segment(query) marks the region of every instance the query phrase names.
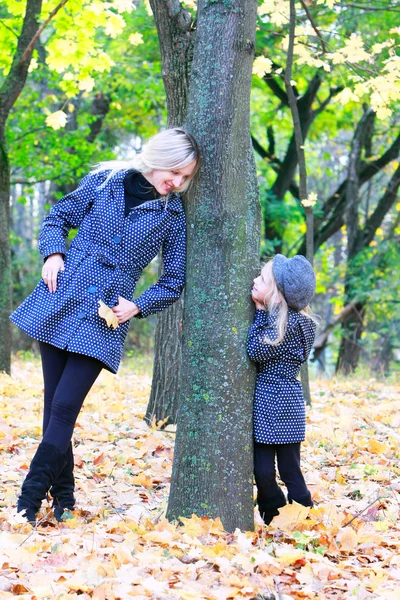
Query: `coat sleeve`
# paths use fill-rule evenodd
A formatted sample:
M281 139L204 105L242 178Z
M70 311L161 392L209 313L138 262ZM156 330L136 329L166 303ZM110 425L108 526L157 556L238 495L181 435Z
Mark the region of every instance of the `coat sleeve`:
M179 216L179 220L175 227L171 228L168 236L163 244L162 251L163 273L159 280L136 299L134 301L141 311L135 318L143 318L163 310L178 300L182 293L185 281L186 255L186 222L184 214L182 212Z
M276 346L270 344L264 341L266 337L273 341L277 338L277 331L274 325L275 320L265 311L261 310L256 310L255 314L254 321L249 330L247 341L247 351L251 360L257 362L264 362L279 357L284 351L284 341Z
M66 254L65 240L71 228L78 228L89 211L94 199L96 192L96 188L101 184L104 179L104 174L93 174L91 173L82 180L77 189L65 196L56 203L45 218L43 222L38 244L39 250L45 260L49 255L56 253Z

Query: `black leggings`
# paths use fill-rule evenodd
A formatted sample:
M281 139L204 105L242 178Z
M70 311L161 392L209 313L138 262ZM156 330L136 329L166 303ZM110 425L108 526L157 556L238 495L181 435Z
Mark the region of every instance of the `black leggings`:
M312 501L310 493L306 485L300 466L300 443L276 444L254 443L254 469L256 482L258 493L257 500L261 514L268 512L286 505L286 499L281 489L276 482L275 459L276 458L280 477L284 483L288 491L288 502L295 501L305 506L312 506Z
M103 363L94 358L60 349L52 345L43 342L39 342L42 361L44 383L43 441L59 448L61 452L66 452L71 440L75 423L85 398L103 367Z

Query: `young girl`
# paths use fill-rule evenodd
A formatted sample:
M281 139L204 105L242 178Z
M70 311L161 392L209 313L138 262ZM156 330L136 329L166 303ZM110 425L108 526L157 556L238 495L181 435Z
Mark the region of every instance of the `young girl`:
M33 524L42 501L50 489L56 519L61 520L64 509L72 510L75 504L73 468L74 464L71 440L75 423L85 398L103 367L117 373L131 318L143 318L166 308L179 298L183 288L185 276L186 222L180 192L186 191L198 168L199 152L194 138L182 129L174 128L156 134L131 161L115 161L104 163L84 178L78 188L55 204L44 221L39 240L39 249L45 261L42 270L42 279L31 294L11 315L11 320L30 336L39 341L44 379L43 438L31 463L29 472L22 486L17 509ZM136 282L145 267L161 249L163 258L163 273L157 283L133 300ZM66 249L65 240L70 228L80 228L70 247ZM99 303L114 315L114 323L110 322L99 308Z
M250 359L258 363L258 370L254 406L254 469L258 493L257 500L260 513L266 524L270 523L274 516L278 515L278 509L286 504L286 498L276 481L275 462L276 457L280 476L287 488L289 504L294 501L305 506L313 506L311 497L300 468L300 444L305 438L305 406L301 385L297 378L302 363L307 360L315 338L316 325L307 308L315 293L315 275L311 264L301 255L289 259L279 254L264 266L259 277L255 278L251 294L256 308L254 321L249 331L247 347Z

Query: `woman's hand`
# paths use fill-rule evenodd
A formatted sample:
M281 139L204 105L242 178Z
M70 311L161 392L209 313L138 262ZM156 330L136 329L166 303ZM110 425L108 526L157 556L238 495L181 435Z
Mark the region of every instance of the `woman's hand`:
M117 317L119 324L122 324L138 314L139 314L140 310L138 306L134 303L124 298L119 296L118 299L118 304L111 309Z
M42 271L42 278L44 282L47 286L50 292L55 292L57 288L57 278L58 272L64 270L64 262L63 255L59 253L48 256L43 266Z

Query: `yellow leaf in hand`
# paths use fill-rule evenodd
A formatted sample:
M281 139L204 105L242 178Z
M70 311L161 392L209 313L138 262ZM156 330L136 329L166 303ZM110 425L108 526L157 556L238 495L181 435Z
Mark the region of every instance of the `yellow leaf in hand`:
M113 327L111 328L116 329L119 325L117 316L114 313L111 308L109 308L102 300L98 300L99 306L98 313L100 317L106 320L108 328L109 327Z

